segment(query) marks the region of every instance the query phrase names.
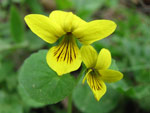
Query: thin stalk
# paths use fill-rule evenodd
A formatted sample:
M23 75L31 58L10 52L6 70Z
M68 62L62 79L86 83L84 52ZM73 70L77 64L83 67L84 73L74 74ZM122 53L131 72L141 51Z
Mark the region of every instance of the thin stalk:
M78 83L83 75L83 74L85 71L86 70L84 66L82 65L81 71L78 76L77 78L77 82L75 83L79 84Z
M72 113L72 95L71 93L68 97L68 109L67 113ZM76 86L80 80L82 76L85 71L85 69L83 65L81 71L79 74L76 81Z
M68 97L68 112L66 113L72 113L72 95L71 93Z

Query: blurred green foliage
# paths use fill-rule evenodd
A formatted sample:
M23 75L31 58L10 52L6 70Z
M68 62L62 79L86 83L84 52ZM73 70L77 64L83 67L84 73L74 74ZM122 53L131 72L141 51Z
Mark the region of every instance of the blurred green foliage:
M15 38L13 39L16 43L23 42L23 38L25 37L23 37L24 33L24 24L20 16L20 14L18 10L17 10L15 6L11 6L10 11L10 22L11 32L12 38Z
M132 106L132 112L143 113L150 113L150 66L149 62L150 58L150 28L149 30L150 22L150 15L138 10L140 9L134 3L128 6L118 0L113 0L111 1L105 0L50 0L46 3L50 5L48 6L41 0L1 0L0 3L0 113L44 113L48 113L44 109L51 111L49 112L61 113L65 113L65 110L61 110L65 108L65 102L59 103L55 105L51 106L49 105L47 109L46 105L42 103L37 102L31 98L32 96L27 94L26 90L18 82L18 75L20 67L23 63L25 59L33 53L41 49L48 49L50 46L35 35L26 27L23 17L30 13L35 13L48 15L53 10L63 10L72 11L83 19L89 21L95 19L110 19L116 22L118 26L116 32L111 36L103 40L92 43L98 52L103 47L110 49L112 56L116 61L117 67L113 60L112 68L118 69L124 73L124 79L116 83L108 85L108 91L104 97L102 98L100 102L96 102L89 88L86 84L82 86L80 82L74 90L73 95L74 109L74 113L121 113L130 112L125 108L130 108L130 105ZM29 73L31 72L21 72L25 75ZM38 95L34 95L36 99ZM133 106L129 103L132 102ZM49 86L50 89L53 86ZM29 84L31 83L29 80Z

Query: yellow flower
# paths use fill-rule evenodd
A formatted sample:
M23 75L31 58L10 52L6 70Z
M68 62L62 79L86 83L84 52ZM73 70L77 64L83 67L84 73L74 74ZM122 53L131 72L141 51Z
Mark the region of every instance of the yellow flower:
M121 72L109 69L108 68L110 67L111 63L111 52L110 54L109 50L103 48L98 55L96 51L92 46L88 45L86 46L82 46L81 49L81 53L82 59L87 68L87 72L82 82L83 84L87 78L87 82L91 89L97 101L99 101L102 96L106 93L106 86L104 82L111 83L111 82L115 82L123 78L123 74Z
M53 47L48 51L46 59L49 66L60 75L71 72L76 70L80 67L81 63L81 54L78 47L76 43L76 39L77 39L83 44L90 44L96 41L104 38L108 36L113 33L116 28L116 24L112 21L108 20L97 20L89 22L86 22L72 13L73 12L67 12L56 10L51 13L49 17L44 16L39 14L30 14L26 16L25 17L25 21L33 33L34 33L46 42L51 44L56 42L59 38L63 38L59 45Z

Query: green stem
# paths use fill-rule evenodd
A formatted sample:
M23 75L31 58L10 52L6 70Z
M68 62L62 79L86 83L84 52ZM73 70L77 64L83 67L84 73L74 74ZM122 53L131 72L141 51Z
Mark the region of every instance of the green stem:
M72 113L72 95L71 93L68 97L68 109L67 113ZM84 69L83 65L80 73L78 77L77 76L76 86L80 80L82 76L85 71L85 67Z
M84 71L85 73L85 68L82 64L82 68L81 71L78 76L77 79L77 83L76 81L77 85L83 75Z
M72 95L71 93L68 97L68 112L66 113L72 113Z

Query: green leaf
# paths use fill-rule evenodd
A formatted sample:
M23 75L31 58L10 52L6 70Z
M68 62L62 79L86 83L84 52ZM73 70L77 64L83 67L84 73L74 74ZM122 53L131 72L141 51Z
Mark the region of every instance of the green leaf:
M36 100L31 99L31 98L25 90L23 86L21 85L19 85L18 88L19 94L21 95L22 99L26 106L33 107L35 108L44 106L44 104L34 101Z
M19 79L20 83L25 89L29 96L36 101L42 103L49 104L53 104L58 102L62 100L71 93L74 87L75 83L75 79L69 74L63 75L64 76L59 76L47 65L46 60L46 56L47 50L41 50L43 51L39 51L39 52L32 55L25 61L21 68L19 75Z
M119 98L119 94L114 90L108 86L107 88L107 92L106 93L101 99L99 102L95 99L93 94L91 90L87 84L87 83L83 85L84 84L79 83L77 87L75 89L73 93L73 99L74 103L79 110L85 113L109 113L111 111L117 106Z
M15 6L12 6L10 10L10 23L11 33L13 38L16 43L22 42L24 37L23 38L24 34L24 23L23 23L20 15L19 12Z

